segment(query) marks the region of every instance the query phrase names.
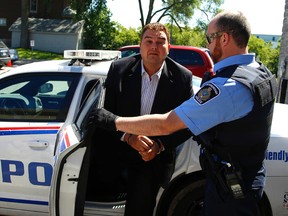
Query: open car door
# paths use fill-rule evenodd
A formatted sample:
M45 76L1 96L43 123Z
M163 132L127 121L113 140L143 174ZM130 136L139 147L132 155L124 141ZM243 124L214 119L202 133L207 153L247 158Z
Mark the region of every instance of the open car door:
M55 163L50 192L49 203L50 216L97 215L123 215L125 204L125 198L114 200L104 200L98 197L94 199L87 198L86 192L91 189L88 183L90 160L95 155L90 155L92 147L98 144L96 140L91 141L97 132L96 126L91 125L87 126L89 114L95 107L102 107L104 100L104 93L103 84L104 80L99 79L83 103L75 123L67 126L58 134L55 152Z
M85 165L85 160L89 160L89 155L88 146L85 140L90 140L86 138L93 132L93 128L89 128L85 127L88 120L88 113L95 107L101 106L103 99L104 91L102 86L103 80L99 79L91 90L87 97L84 101L77 118L76 119L75 123L67 126L59 132L56 143L55 152L55 161L53 175L51 185L49 201L50 216L77 215L82 215L84 204L86 190L83 186L87 180L87 172L86 173L81 172L81 168ZM89 169L82 169L85 170Z

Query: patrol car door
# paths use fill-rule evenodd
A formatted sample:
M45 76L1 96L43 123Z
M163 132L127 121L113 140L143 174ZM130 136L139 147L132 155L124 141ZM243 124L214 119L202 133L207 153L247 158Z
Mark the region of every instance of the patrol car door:
M54 145L57 133L65 121L72 97L67 99L67 94L57 94L69 89L68 81L72 81L78 78L69 75L57 76L50 73L27 73L19 75L13 75L2 78L0 84L0 189L0 215L7 210L27 211L36 212L40 215L40 212L48 212L48 203L49 191L53 170L53 157Z
M274 110L270 139L266 156L265 164L267 169L267 176L265 190L271 205L273 211L273 215L287 215L288 211L288 168L287 164L288 160L288 136L287 132L288 112L288 104L275 103Z
M96 107L102 106L104 93L102 85L103 80L99 80L89 94L83 104L76 121L72 124L67 126L59 133L59 137L57 143L55 159L55 164L50 194L50 212L51 216L63 216L82 215L84 207L86 191L86 185L89 166L89 146L88 140L94 131L94 127L92 126L87 127L88 115L91 110Z

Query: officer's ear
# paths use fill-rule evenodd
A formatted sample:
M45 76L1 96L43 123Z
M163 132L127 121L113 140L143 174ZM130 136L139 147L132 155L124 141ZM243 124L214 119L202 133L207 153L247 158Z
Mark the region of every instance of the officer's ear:
M228 33L229 32L224 32L222 35L221 39L223 44L226 45L231 42L232 39L233 41L233 37L232 34Z

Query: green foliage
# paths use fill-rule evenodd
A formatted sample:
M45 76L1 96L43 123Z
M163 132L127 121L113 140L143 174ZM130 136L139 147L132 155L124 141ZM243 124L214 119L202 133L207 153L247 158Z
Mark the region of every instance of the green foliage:
M77 20L81 20L85 19L86 13L88 10L90 6L94 0L70 0L70 4L71 8L75 10L76 11L76 15L75 19Z
M139 44L139 37L141 29L137 29L131 28L127 29L119 24L110 20L111 15L110 10L106 7L107 1L105 0L71 0L71 7L77 11L76 20L85 20L85 23L83 36L85 49L117 49L122 46L134 44ZM199 9L207 13L211 13L215 11L219 5L223 4L223 0L162 0L163 8L161 8L152 13L154 9L153 5L156 0L150 0L149 9L145 23L149 23L156 14L162 14L158 20L159 21L164 17L169 16L175 24L171 32L173 32L172 39L172 44L178 44L198 46L205 46L204 31L207 25L204 21L201 21L202 27L193 30L188 27L180 27L178 23L187 24L193 15L195 10ZM143 12L140 11L142 22L143 20ZM200 9L200 7L204 8L205 10ZM141 4L141 0L139 0L139 4Z
M136 45L140 43L140 28L138 31L134 28L130 28L128 29L119 24L117 24L116 29L117 29L115 33L113 43L112 45L113 49L118 49L123 46L130 45Z
M158 14L162 13L157 21L159 21L163 18L168 16L171 21L175 22L178 27L181 28L181 24L184 24L186 27L192 18L194 14L194 12L198 10L202 12L206 17L206 23L209 21L209 17L213 15L217 12L219 11L220 4L221 5L225 1L221 0L162 0L163 6L163 8L154 12L154 13L150 13L148 12L146 20L151 21L153 17L157 14ZM148 16L152 14L150 19ZM205 22L205 21L201 20L201 22Z
M262 62L263 64L267 66L272 73L277 75L278 69L278 63L280 51L280 48L279 43L277 47L278 48L273 48L271 43L268 43L266 42L262 39L255 37L257 36L252 35L249 41L248 48L249 46L249 52L251 53L255 53L258 60Z
M193 46L204 47L206 46L205 33L205 32L198 28L190 29L192 28L188 27L182 28L181 31L178 27L174 26L173 25L172 29L170 24L167 24L167 26L170 30L171 44L176 45L184 45Z
M114 26L115 26L115 22L111 22L110 20L111 14L109 10L106 5L106 1L102 1L101 0L97 1L93 1L89 8L84 17L83 17L85 21L84 40L84 48L87 49L111 49L114 47L112 46L116 30Z
M186 26L193 16L195 11L200 10L207 18L206 22L208 22L210 16L215 14L219 9L219 5L223 4L224 0L162 0L162 8L154 8L154 3L161 0L149 0L149 4L147 13L145 16L143 12L142 2L146 1L148 0L138 0L141 25L143 27L147 24L153 22L163 22L162 19L164 18L170 22L174 22L181 29L183 24ZM157 20L153 19L157 16Z
M219 7L225 0L162 0L162 8L156 9L153 6L155 1L160 1L158 0L149 0L149 7L146 18L144 23L144 18L143 11L140 10L141 19L142 26L148 23L152 22L153 17L158 16L158 21L168 17L168 21L173 24L165 23L170 30L171 38L171 44L178 45L187 45L201 47L205 47L206 43L205 34L209 20L209 18L219 12ZM71 7L77 11L76 20L85 20L84 43L85 49L118 49L123 46L139 44L141 27L140 29L131 28L127 29L118 23L110 20L111 14L106 5L106 0L71 0ZM255 52L258 59L262 62L275 74L277 74L278 68L278 63L280 48L281 47L273 48L271 44L265 42L261 39L252 36L249 42L249 52ZM192 29L187 25L189 20L191 20L196 10L200 10L206 19L201 18L197 20L197 27ZM141 9L141 0L138 0Z
M172 19L176 22L182 23L186 25L187 25L190 19L193 15L194 14L194 10L200 7L201 3L201 0L186 0L182 1L169 0L165 1L161 1L165 4L162 5L168 9L169 8L165 13L169 15L171 19Z

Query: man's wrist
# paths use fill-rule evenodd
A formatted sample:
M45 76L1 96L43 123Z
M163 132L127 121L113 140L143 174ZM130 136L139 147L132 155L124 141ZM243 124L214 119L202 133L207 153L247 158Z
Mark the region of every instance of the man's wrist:
M162 140L157 139L159 140L154 141L157 143L158 147L159 150L158 150L157 154L160 154L163 150L164 152L165 148L161 141Z
M130 134L126 133L125 136L125 140L128 145L130 145L130 139L132 136L132 134Z

